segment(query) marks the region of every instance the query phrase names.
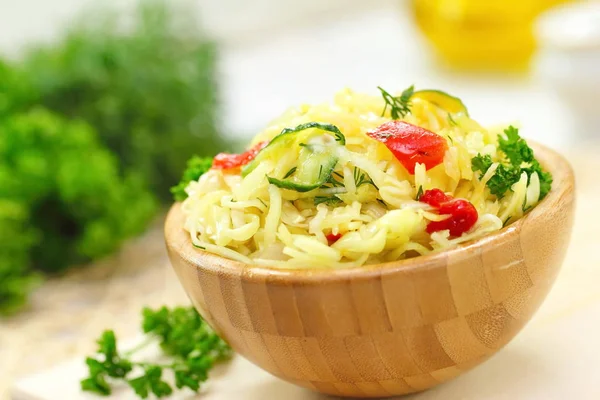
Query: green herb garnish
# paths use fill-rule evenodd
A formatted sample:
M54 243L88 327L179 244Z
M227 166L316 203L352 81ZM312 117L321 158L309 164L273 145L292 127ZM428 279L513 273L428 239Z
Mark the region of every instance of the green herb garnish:
M416 200L419 201L424 192L423 189L422 185L420 185L416 195Z
M316 206L323 203L327 205L331 205L334 206L344 202L342 200L335 196L317 196L315 197L314 198L314 205Z
M215 363L230 358L232 349L218 337L193 308L178 307L173 309L163 307L157 310L144 309L142 327L150 340L128 352L119 352L117 345L117 338L112 330L105 331L97 342L98 346L97 355L85 359L90 375L81 381L81 389L108 397L112 392L111 382L122 380L126 381L139 397L145 399L150 393L159 398L169 396L173 391L173 387L163 379L163 372L171 371L175 379L175 386L179 389L186 387L195 392L199 391L201 383L207 380L209 372ZM166 355L170 357L170 361L159 363L134 361L131 356L153 341L158 342Z
M456 121L454 119L451 113L448 113L447 115L449 124L452 126L456 126L458 125Z
M343 175L338 172L333 172L328 181L326 185L323 185L322 188L328 188L327 184L331 185L331 187L340 187L344 186L344 183L336 179L335 176L343 180Z
M363 185L370 184L376 189L378 190L378 188L373 181L366 173L362 172L359 168L355 167L354 168L353 175L355 183L357 189Z
M385 106L381 116L384 116L389 107L392 119L396 120L401 118L405 116L410 112L410 108L411 104L410 99L414 92L414 85L404 90L400 96L395 97L381 87L378 87L385 102Z
M286 179L292 175L297 169L297 167L295 166L293 167L284 175L283 179Z
M194 156L188 161L186 170L184 172L180 182L175 186L170 189L176 202L185 200L188 196L185 190L189 183L189 182L197 180L211 168L213 160L209 157L202 157Z
M292 133L298 132L309 129L318 129L329 132L334 134L334 138L342 145L346 144L345 136L342 133L337 126L330 124L315 122L309 122L297 126L293 128L284 128L278 136L286 135ZM271 141L274 142L275 140Z
M26 88L15 101L28 99L27 108L43 106L71 120L82 120L94 127L101 142L106 145L118 156L123 170L132 170L165 202L170 201L168 190L177 180L187 160L195 154L207 156L226 146L227 142L217 128L219 109L217 77L218 49L215 42L205 35L194 15L192 6L176 6L169 0L135 1L136 6L126 13L110 6L90 10L69 24L69 28L61 38L48 44L32 43L22 60L14 64L20 73L18 83Z
M0 116L0 314L9 314L19 311L27 302L29 293L42 279L44 273L58 274L75 265L84 265L90 260L100 258L118 249L124 241L144 231L155 215L157 208L155 198L137 174L122 170L116 157L100 142L96 131L86 123L69 119L40 108L26 112ZM2 87L3 81L0 72L0 104L4 93Z
M551 189L552 177L550 173L544 171L539 163L535 158L533 150L528 145L525 139L521 138L517 128L510 126L504 130L504 135L498 135L499 148L505 155L507 162L500 163L493 175L487 183L491 193L499 198L503 197L507 191L511 190L512 185L519 181L522 172L526 172L529 178L535 172L537 173L540 181L540 200L544 198ZM479 154L472 159L472 171L480 171L482 177L493 164L492 156Z

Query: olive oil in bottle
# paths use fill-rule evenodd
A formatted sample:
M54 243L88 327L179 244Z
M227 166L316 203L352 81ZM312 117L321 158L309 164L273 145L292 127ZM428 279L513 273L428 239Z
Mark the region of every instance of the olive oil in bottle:
M533 24L538 14L548 8L566 0L412 0L416 23L432 44L441 61L454 68L472 70L516 70L525 69L535 48L533 32Z

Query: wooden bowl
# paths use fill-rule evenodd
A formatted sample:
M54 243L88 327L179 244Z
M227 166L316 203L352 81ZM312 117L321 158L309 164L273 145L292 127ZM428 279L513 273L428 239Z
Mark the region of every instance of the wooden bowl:
M239 353L268 372L285 380L326 394L357 397L382 397L405 394L426 389L455 377L484 361L509 342L526 324L548 293L558 272L568 245L574 210L574 178L571 168L561 156L543 146L536 146L536 156L554 176L553 189L543 201L522 219L494 234L445 252L394 262L352 269L281 270L247 265L193 248L188 233L181 228L184 220L179 204L174 205L167 218L165 230L168 250L173 267L193 304L214 329Z

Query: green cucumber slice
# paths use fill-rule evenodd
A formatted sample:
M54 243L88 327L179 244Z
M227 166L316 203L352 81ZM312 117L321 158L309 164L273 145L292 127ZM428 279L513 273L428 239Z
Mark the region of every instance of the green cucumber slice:
M288 173L284 179L279 179L272 177L267 177L268 181L278 187L299 192L305 192L316 189L328 182L334 169L339 159L335 153L335 148L339 144L328 144L320 143L318 144L308 144L303 146L300 152L297 168L290 174Z
M423 90L415 91L411 97L412 98L419 98L428 101L449 112L453 114L458 113L463 113L467 116L469 116L467 108L462 100L447 93L439 90L429 89L431 90Z
M259 152L252 162L243 167L241 176L245 177L251 172L262 162L266 160L273 160L277 158L278 152L290 147L305 140L310 136L311 132L305 132L307 133L299 136L298 132L307 131L311 129L317 129L332 133L336 141L341 145L345 145L346 141L344 136L336 125L316 122L311 122L299 125L294 128L285 128L263 149Z

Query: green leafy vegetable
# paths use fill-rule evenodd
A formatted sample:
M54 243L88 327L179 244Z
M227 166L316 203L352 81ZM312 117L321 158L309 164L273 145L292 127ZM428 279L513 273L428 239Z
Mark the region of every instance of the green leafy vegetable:
M528 145L524 139L519 136L518 129L510 125L508 128L504 130L504 135L498 135L499 147L513 166L520 167L523 162L531 163L534 159L533 150Z
M285 135L302 131L310 129L318 129L329 132L334 134L335 139L342 145L346 144L345 136L342 133L337 126L330 124L315 122L309 122L297 126L293 128L287 128L283 129L279 135Z
M416 200L419 201L424 192L423 190L423 186L419 186L419 188L416 195Z
M253 160L242 168L242 176L245 177L250 173L261 163L268 159L273 159L279 157L279 151L297 143L301 148L310 150L314 147L302 142L302 140L307 136L300 136L299 132L311 129L317 129L332 133L336 141L341 145L345 145L346 142L345 137L335 125L316 122L309 122L297 126L293 128L285 128L269 142L269 144L260 151ZM279 179L274 180L279 182Z
M41 105L65 116L84 120L96 128L102 142L116 153L124 170L132 170L166 202L170 201L168 188L177 182L186 162L194 153L203 156L215 154L226 145L216 129L217 102L216 73L217 50L214 43L208 40L197 27L199 23L194 20L195 10L171 8L166 0L141 0L132 18L106 8L83 16L58 44L39 46L28 53L18 67L24 80L21 85L28 84L30 94L27 106Z
M343 182L336 179L336 177L337 177L343 180L343 175L337 172L333 172L328 180L325 185L321 186L323 188L337 187L341 187L345 186Z
M36 272L60 272L69 266L104 256L117 249L124 240L143 231L156 212L158 200L169 201L168 187L177 182L186 160L193 154L212 155L222 148L224 140L219 136L215 124L217 106L215 74L217 53L215 45L201 33L192 17L193 12L173 8L164 0L142 0L134 14L120 15L108 9L96 9L71 25L72 29L56 42L35 46L15 61L0 60L0 241L0 313L15 312L26 303L28 293L43 275Z
M543 199L551 189L552 177L550 173L544 171L539 163L535 158L533 150L528 145L525 139L521 138L516 127L511 126L504 131L504 135L498 135L499 148L505 155L507 162L499 164L493 176L488 180L487 185L491 193L501 199L521 177L522 172L526 172L529 178L535 171L540 179L540 199ZM482 155L480 154L472 159L472 170L481 172L482 177L492 165L493 161L490 155Z
M474 172L479 171L480 171L483 176L492 165L493 161L490 155L484 155L478 154L476 157L472 158L471 163L471 167Z
M184 172L180 182L175 186L170 189L175 201L183 201L188 197L185 189L189 183L189 182L197 180L212 167L212 158L208 157L204 157L194 156L188 161L186 170Z
M300 142L299 145L301 149L298 158L298 165L286 173L283 179L267 176L268 182L280 188L302 192L307 192L327 184L339 159L334 148L346 143L344 136L338 128L334 125L315 122L310 122L291 128L286 128L265 147L251 163L247 165L243 173L252 169L266 157L276 157L275 152L281 150L283 146L287 146L306 138L297 136L300 132L310 129L319 129L333 134L337 143L328 142L307 144ZM324 135L320 138L327 137Z
M362 172L359 168L355 167L354 166L353 176L355 183L357 189L363 185L369 184L373 186L374 188L378 190L378 188L373 181L366 173Z
M94 130L83 122L69 122L45 110L37 109L30 112L0 117L0 240L0 313L14 312L25 303L28 291L38 279L35 271L58 272L68 266L106 255L118 248L124 240L142 232L155 214L156 204L154 198L137 175L131 173L122 175L116 158L100 143Z
M25 205L17 201L0 198L0 245L0 313L8 314L17 311L25 304L30 290L39 283L39 276L30 270L32 256L30 250L40 239L40 235L37 229L30 224L30 211Z
M382 113L382 116L384 116L389 107L390 113L392 119L396 120L401 118L407 115L410 111L411 104L410 100L414 92L414 86L410 86L410 87L404 90L400 96L395 97L387 91L380 87L378 87L384 100L386 104Z
M325 204L333 206L339 205L339 204L343 203L343 201L334 195L332 196L318 196L314 197L314 205L316 206L320 204Z
M458 124L453 117L451 113L448 113L447 115L448 121L451 126L458 126Z
M97 354L86 359L89 376L81 381L82 390L105 396L112 394L111 382L119 380L125 380L138 396L145 399L151 394L159 398L168 396L173 393L173 387L162 377L166 371L170 371L174 377L176 388L181 389L187 387L195 392L199 391L201 383L208 379L208 373L215 363L230 358L232 349L218 337L193 308L178 307L173 309L163 307L157 310L144 309L142 329L150 338L159 343L164 352L171 360L166 363L156 363L135 361L130 357L153 341L148 341L142 346L128 352L119 352L114 331L105 331L99 340Z
M283 179L287 179L289 177L294 174L297 169L297 167L296 166L292 167L284 176Z

